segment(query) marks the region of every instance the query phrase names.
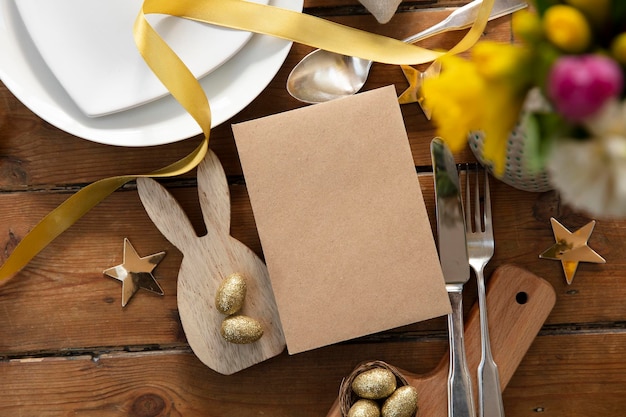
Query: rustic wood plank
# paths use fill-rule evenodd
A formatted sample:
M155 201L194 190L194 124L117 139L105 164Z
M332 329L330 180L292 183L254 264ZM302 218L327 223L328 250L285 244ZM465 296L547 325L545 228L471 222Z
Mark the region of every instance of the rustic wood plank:
M41 361L13 361L1 363L3 399L0 403L0 413L8 415L17 415L18 410L27 416L80 415L90 416L143 415L130 411L134 408L145 408L150 399L156 409L152 415L209 416L213 417L229 415L314 416L324 416L336 396L341 378L349 373L359 361L376 357L394 359L399 363L422 367L427 370L445 352L445 341L427 342L418 352L413 345L400 343L363 345L355 356L353 346L346 345L289 356L285 354L230 376L219 375L201 364L192 354L184 352L162 352L129 354L117 353L101 355L96 359L85 355L69 359L52 358Z
M361 361L378 359L412 372L424 373L434 368L446 350L446 342L442 339L378 344L344 344L291 356L285 354L231 376L218 375L204 366L190 353L182 351L142 352L134 353L116 352L102 355L18 360L0 362L2 400L0 404L0 414L29 416L162 416L256 416L260 415L312 417L325 415L337 395L340 381ZM534 342L504 393L504 405L508 417L527 417L531 415L585 417L598 414L609 417L622 416L626 403L626 386L623 375L626 371L626 334L620 333L541 335Z
M626 404L626 385L623 378L626 355L626 338L624 332L614 333L607 332L598 334L574 334L544 336L537 339L505 392L504 405L508 416L520 416L537 415L548 417L565 416L580 417L598 414L615 417L623 415Z

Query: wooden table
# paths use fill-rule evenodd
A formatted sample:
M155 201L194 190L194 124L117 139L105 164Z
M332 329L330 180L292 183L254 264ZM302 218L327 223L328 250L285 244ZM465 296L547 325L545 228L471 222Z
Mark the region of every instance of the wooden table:
M0 416L299 416L324 416L335 399L341 379L362 361L378 359L415 373L431 371L447 351L446 322L441 318L292 356L286 353L231 376L218 375L200 363L189 349L179 319L176 302L176 278L182 255L156 230L140 203L133 183L114 193L37 256L18 276L0 289ZM599 219L589 245L607 259L606 265L581 264L572 285L567 286L559 262L538 259L538 255L554 243L549 219L554 216L573 231L591 219L564 206L555 192L527 193L493 181L496 251L486 274L503 264L516 264L548 280L557 293L556 305L503 395L507 417L552 416L623 416L626 405L626 284L626 222ZM151 171L184 156L198 144L199 137L164 146L142 149L105 146L73 137L37 117L0 84L0 261L4 261L19 241L44 215L89 182L112 175ZM303 106L288 95L284 87L289 70L312 48L295 44L281 70L265 91L241 113L212 131L210 145L225 166L232 195L232 235L262 254L231 131L230 124ZM304 11L368 30L402 38L438 20L446 13L432 8L459 2L433 1L405 2L390 24L380 25L353 0L306 0ZM123 240L127 236L142 256L165 250L168 254L155 272L166 294L162 298L141 290L124 310L120 305L121 284L103 275L102 270L121 263ZM415 105L405 105L402 109L430 216L434 216L428 145L435 131ZM194 173L163 182L180 201L201 234L203 226L197 201L195 177ZM394 83L399 93L407 86L399 67L375 64L366 90ZM510 41L510 18L490 22L484 37ZM449 46L461 35L449 34L424 43L428 46ZM468 308L476 299L473 280L465 293ZM474 161L471 153L457 155L457 161Z

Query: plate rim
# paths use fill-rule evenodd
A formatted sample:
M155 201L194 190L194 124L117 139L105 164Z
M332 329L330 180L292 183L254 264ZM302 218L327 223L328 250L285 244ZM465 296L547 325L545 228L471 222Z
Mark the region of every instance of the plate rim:
M130 109L160 98L168 94L167 90L144 62L134 47L121 40L125 37L128 42L132 42L132 32L124 34L114 29L114 46L120 42L118 49L120 56L111 51L110 59L101 59L98 55L89 63L84 54L93 54L94 48L106 47L112 42L104 42L102 37L96 37L89 47L66 30L55 30L54 27L68 27L77 29L85 25L84 19L68 19L77 23L65 23L58 18L69 14L60 12L73 9L72 2L79 2L82 7L93 7L84 0L65 0L64 7L55 2L52 10L43 8L44 12L37 11L40 1L21 0L15 2L17 12L34 46L39 52L50 71L57 79L77 105L89 117L99 117ZM196 78L202 78L226 62L250 41L252 32L238 31L213 25L204 25L198 22L161 15L149 15L148 18L155 30L162 32L163 37L177 54L183 59ZM129 7L140 9L142 0L134 0L132 5L122 6L128 1L120 0L124 3L112 3L118 8L126 8L128 12L119 21L132 25L134 18ZM210 54L192 53L203 48L212 41L219 45L213 59ZM90 80L115 77L122 83L97 86ZM118 93L131 90L138 84L137 93L130 96L123 94L111 95L111 90ZM89 98L92 94L104 98L99 102L90 102ZM127 62L132 65L124 72L115 70ZM103 24L105 33L113 26L107 22ZM112 11L104 11L104 19L111 16ZM250 0L255 2L267 4L270 0ZM184 35L191 39L191 43L184 40ZM178 27L179 35L172 31ZM207 39L203 41L194 41L198 38ZM51 19L52 27L46 24ZM57 41L65 44L61 48ZM86 22L92 22L88 16ZM105 10L111 7L108 3Z
M125 147L136 147L155 146L177 142L201 134L201 128L193 119L170 95L136 108L97 118L90 118L81 113L46 66L34 68L28 63L34 60L42 60L37 51L24 50L24 43L32 43L31 38L19 39L12 26L23 24L16 15L15 5L12 0L0 0L0 45L11 47L0 56L0 79L11 93L37 116L61 130L83 139L102 144ZM273 79L282 66L291 48L292 42L265 35L253 34L250 41L226 63L199 81L212 104L212 128L216 127L237 114L257 97ZM33 87L21 85L7 69L7 60L24 72L23 76L40 84ZM269 5L302 12L303 0L270 0ZM147 117L145 113L169 118L149 121L136 126L127 121ZM234 67L239 69L234 78L225 84L219 80ZM7 40L9 36L18 41L14 46ZM235 66L245 62L244 68ZM261 74L255 71L262 68ZM47 96L36 96L43 93Z

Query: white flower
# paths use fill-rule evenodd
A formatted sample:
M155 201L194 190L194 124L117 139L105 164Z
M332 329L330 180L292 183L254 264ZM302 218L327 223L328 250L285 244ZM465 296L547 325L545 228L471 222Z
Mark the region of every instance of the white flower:
M608 101L602 109L593 117L586 120L585 125L590 132L595 136L604 136L611 135L626 136L626 101L621 102L616 99Z
M586 125L593 137L586 140L563 138L555 142L548 160L547 167L552 185L559 190L564 201L573 207L587 212L593 216L604 217L626 217L626 103L614 100L607 104L594 118L587 120Z

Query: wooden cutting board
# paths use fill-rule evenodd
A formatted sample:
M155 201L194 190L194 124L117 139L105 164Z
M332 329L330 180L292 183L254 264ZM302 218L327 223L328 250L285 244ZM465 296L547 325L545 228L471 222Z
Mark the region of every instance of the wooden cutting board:
M487 293L488 315L490 322L490 334L494 359L499 366L501 389L505 388L552 309L557 298L553 288L548 282L524 269L511 265L505 265L498 268L490 278ZM418 393L418 415L428 417L447 417L447 394L448 356L447 354L433 371L423 376L400 370L409 383L415 387ZM468 365L474 384L474 393L477 394L476 379L476 371L481 357L479 313L477 305L474 305L465 322L465 343ZM341 417L338 398L326 417Z

